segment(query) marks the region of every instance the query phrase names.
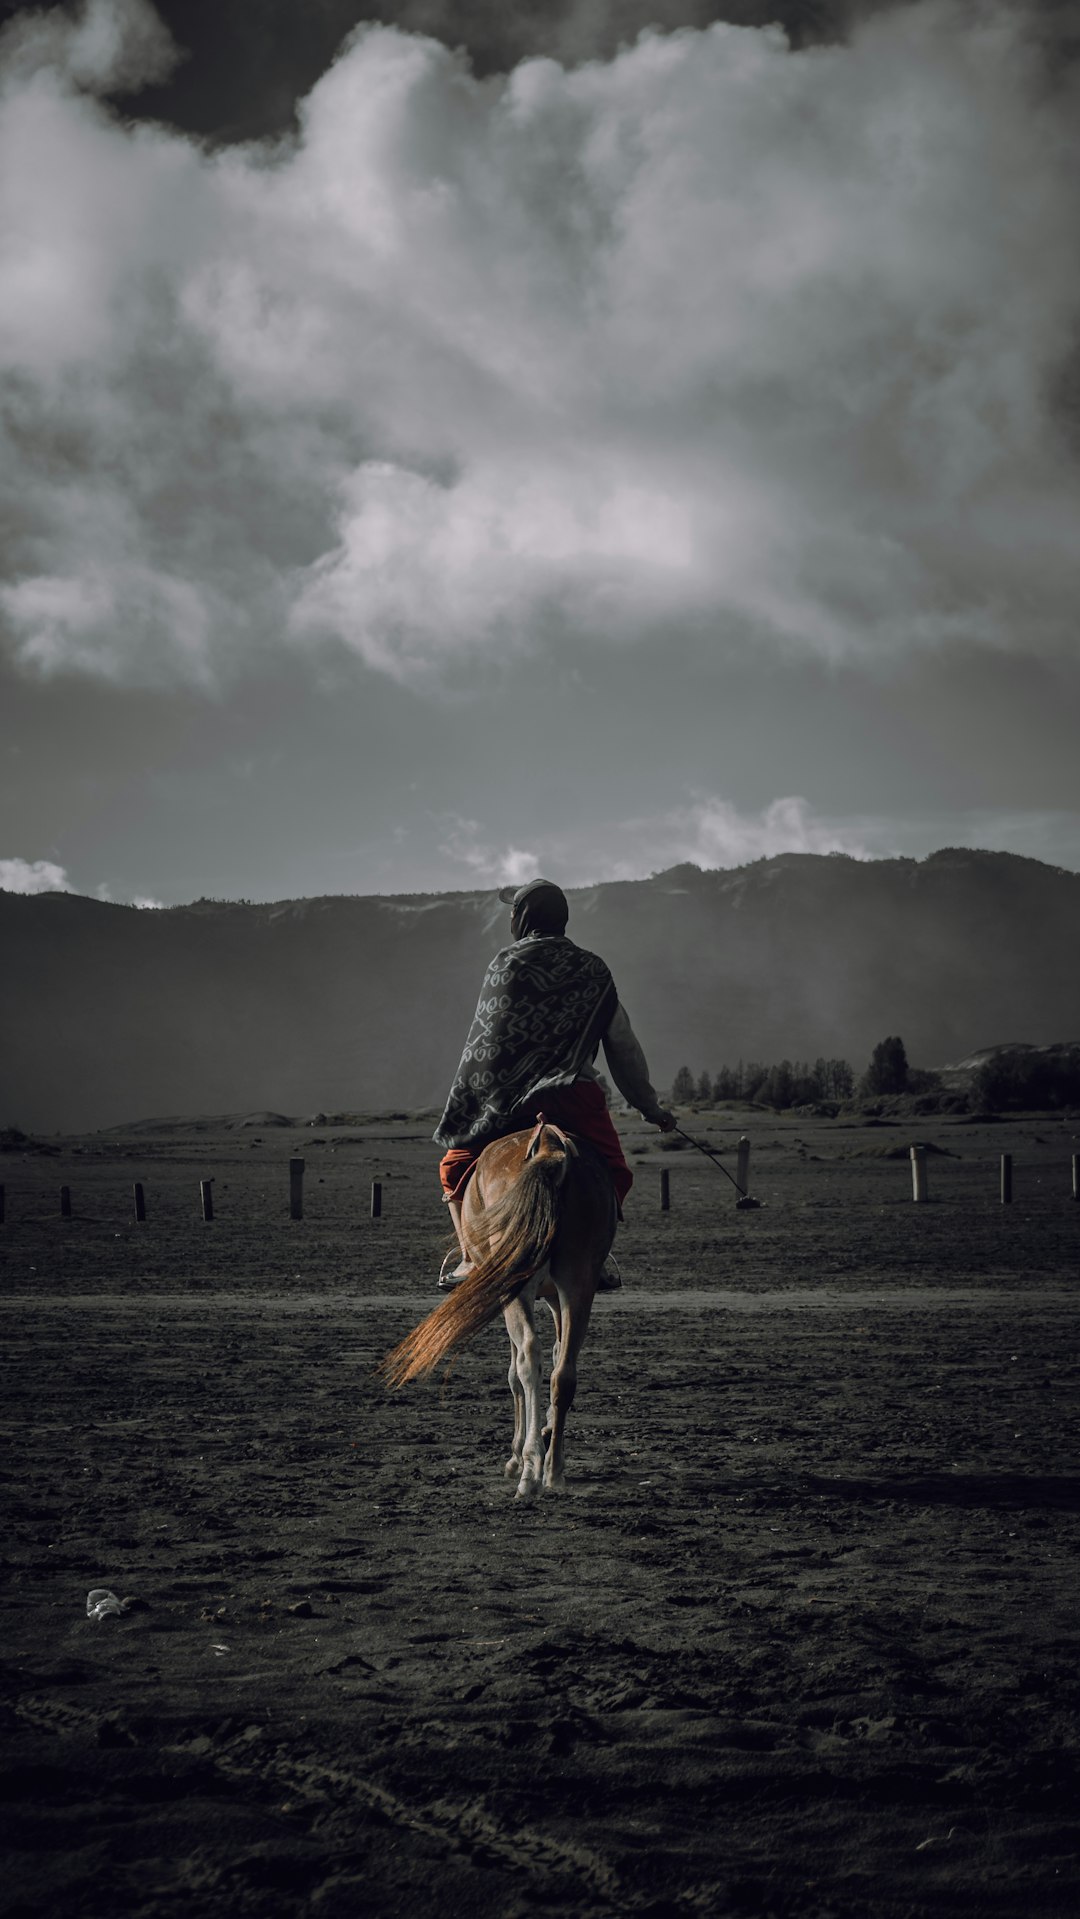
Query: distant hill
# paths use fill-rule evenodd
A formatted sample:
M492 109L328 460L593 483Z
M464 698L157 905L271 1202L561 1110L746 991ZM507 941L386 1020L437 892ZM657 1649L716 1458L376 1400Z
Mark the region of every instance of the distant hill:
M940 1068L942 1086L948 1092L959 1092L995 1110L1039 1109L1072 1106L1080 1103L1080 1041L1035 1045L1014 1042L980 1050L966 1059Z
M327 1112L441 1105L469 1025L486 960L508 938L508 912L490 890L437 896L333 897L255 905L208 902L156 911L105 904L69 894L0 895L0 1123L43 1131L89 1130L152 1113ZM571 893L571 937L607 958L661 1088L684 1061L698 1071L745 1059L847 1057L859 1072L883 1035L900 1033L913 1065L960 1060L1013 1034L1036 1046L1064 1038L1077 1026L1076 977L1080 937L1080 875L1007 854L948 849L926 859L859 862L842 855L784 855L728 872L679 867L645 880L609 883Z

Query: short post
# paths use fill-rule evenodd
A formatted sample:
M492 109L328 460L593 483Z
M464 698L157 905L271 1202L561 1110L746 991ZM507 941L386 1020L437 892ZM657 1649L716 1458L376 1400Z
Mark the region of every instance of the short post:
M303 1179L305 1167L304 1158L290 1158L289 1164L290 1186L290 1218L299 1221L303 1216Z
M60 1189L60 1213L63 1218L71 1218L71 1198L70 1187L66 1185L62 1185Z
M144 1190L142 1183L136 1181L133 1186L134 1209L136 1222L144 1222L146 1218L146 1208Z
M912 1198L917 1203L925 1203L928 1197L925 1149L919 1145L911 1145L910 1156L912 1179Z
M1080 1201L1080 1154L1074 1153L1071 1160L1072 1201Z
M1012 1203L1012 1155L1008 1153L1002 1153L1000 1163L1000 1200L1003 1205Z
M662 1168L660 1174L660 1209L665 1212L670 1211L670 1173L668 1168Z
M203 1221L212 1221L214 1216L212 1191L213 1179L209 1178L200 1181L200 1193L202 1212Z
M371 1191L371 1219L376 1219L381 1216L382 1206L382 1184L377 1180L372 1182Z
M736 1182L742 1194L747 1195L749 1188L749 1167L751 1143L749 1137L743 1135L738 1142L736 1172Z

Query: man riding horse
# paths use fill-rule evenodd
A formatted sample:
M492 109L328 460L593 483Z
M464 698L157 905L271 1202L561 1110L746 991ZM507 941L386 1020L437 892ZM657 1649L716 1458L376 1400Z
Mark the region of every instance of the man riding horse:
M498 952L487 969L470 1034L434 1140L445 1148L439 1175L462 1254L455 1272L440 1274L440 1288L452 1287L472 1270L462 1234L460 1198L482 1149L493 1140L532 1126L541 1112L548 1121L590 1144L607 1164L614 1186L619 1215L632 1179L594 1064L601 1043L612 1079L626 1101L663 1132L673 1130L677 1119L659 1103L646 1062L605 962L567 939L568 903L559 886L540 878L499 895L511 908L512 944ZM621 1285L616 1273L601 1279L601 1291Z

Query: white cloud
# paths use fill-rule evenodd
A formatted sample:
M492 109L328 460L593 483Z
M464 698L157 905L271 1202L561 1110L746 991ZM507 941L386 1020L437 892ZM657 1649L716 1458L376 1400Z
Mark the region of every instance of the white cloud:
M147 0L84 0L66 10L57 5L27 10L15 16L0 33L0 53L8 71L25 83L40 71L57 71L77 86L96 92L110 88L135 93L145 85L166 79L181 56L161 20Z
M539 856L534 851L509 845L500 849L486 840L479 822L448 814L441 823L442 838L439 847L439 853L452 863L464 866L478 884L496 886L519 885L536 876L540 869Z
M0 890L26 895L57 891L73 891L65 869L56 863L40 860L31 862L15 857L0 860Z
M730 868L789 852L821 854L837 852L861 859L870 857L860 828L816 817L806 799L796 796L776 798L757 814L741 812L736 806L718 797L704 794L658 820L634 822L632 828L647 849L652 870L687 861L707 869Z
M777 798L757 813L743 812L719 795L695 794L682 805L656 815L580 824L573 833L536 834L532 848L500 847L479 821L448 816L441 824L440 854L467 869L478 885L520 884L542 872L568 886L590 885L605 880L638 879L680 864L693 864L705 869L729 869L787 852L823 854L837 852L862 860L892 849L878 843L884 823L871 824L869 834L863 822L824 819L814 813L807 800L796 796Z
M0 858L0 890L26 895L33 895L57 891L73 893L81 890L70 879L66 868L57 863L45 860L27 861L20 857ZM114 895L108 882L102 882L95 887L89 896L105 903L114 903ZM135 896L126 903L141 909L158 909L163 903L152 896Z
M134 895L126 900L117 901L111 885L107 881L96 884L90 896L100 902L108 904L125 904L141 910L162 910L164 903L155 897L144 895Z
M25 670L207 685L248 669L265 647L343 646L377 669L410 681L563 634L632 643L692 630L717 645L875 659L958 640L1050 652L1074 645L1075 529L1080 490L1059 394L1080 311L1080 259L1072 242L1080 120L1072 80L1046 74L1018 9L935 0L882 13L845 45L792 53L777 28L648 35L614 59L570 70L539 60L482 83L437 43L379 27L358 31L303 105L299 139L212 155L163 128L127 128L101 111L86 88L152 77L169 52L142 0L94 0L73 27L56 14L26 16L9 29L0 122L0 180L7 180L0 304L11 540L0 618Z
M776 798L758 811L744 810L717 794L695 792L680 805L655 814L578 823L573 832L537 833L529 850L503 845L479 821L449 816L441 822L441 856L467 869L473 883L483 885L520 884L542 872L568 887L643 878L686 863L707 870L726 870L785 854L840 854L859 860L924 857L947 845L1014 853L1073 870L1080 868L1080 812L1009 813L986 808L902 818L872 815L823 816L800 795ZM446 875L430 883L453 887Z

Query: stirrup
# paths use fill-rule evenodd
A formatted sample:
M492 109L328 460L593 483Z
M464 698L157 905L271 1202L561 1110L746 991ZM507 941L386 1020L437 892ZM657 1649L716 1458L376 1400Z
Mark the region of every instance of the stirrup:
M609 1253L601 1270L597 1283L597 1292L611 1292L622 1289L623 1282L618 1263L613 1254Z
M469 1262L465 1271L449 1270L451 1263L456 1257L464 1264L464 1257L456 1247L445 1255L437 1282L437 1290L449 1292L462 1283L475 1269Z

